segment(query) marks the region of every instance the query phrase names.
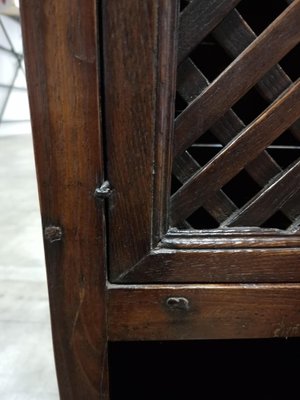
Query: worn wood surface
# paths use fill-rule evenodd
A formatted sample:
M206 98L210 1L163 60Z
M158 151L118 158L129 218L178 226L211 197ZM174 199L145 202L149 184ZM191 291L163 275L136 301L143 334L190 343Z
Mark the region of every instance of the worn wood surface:
M300 16L300 1L296 0L255 40L233 61L217 79L177 117L175 125L175 137L174 156L181 154L187 148L208 129L240 98L263 77L264 74L271 68L300 41L300 34L298 29ZM226 96L220 96L220 93L226 93Z
M231 57L235 58L239 56L245 49L248 46L256 39L256 35L238 12L237 10L233 10L212 33L215 38ZM276 65L268 71L256 85L256 87L263 97L269 102L273 101L293 83L289 76L283 70L280 65ZM289 128L293 135L299 140L300 138L300 120L299 120Z
M105 283L103 203L97 209L93 195L95 188L103 181L103 167L99 107L96 37L96 2L92 0L66 1L54 2L50 0L23 0L21 4L26 66L41 209L43 228L45 232L45 246L53 338L57 372L61 400L108 399L104 287Z
M187 59L178 70L178 91L186 101L193 100L196 96L195 86L197 89L198 95L206 88L209 86L209 82L203 74L190 59ZM246 126L232 109L230 109L213 125L209 129L217 139L224 145L231 141L239 133L243 130ZM260 186L264 186L272 178L282 170L275 161L270 156L265 150L258 157L249 164L249 166L245 165L245 169L249 174ZM175 162L176 163L178 157L176 157Z
M186 101L190 102L195 98L210 84L202 73L189 58L178 68L177 90ZM282 171L279 166L266 151L263 151L245 167L245 171L262 187L266 185L276 175ZM247 126L240 120L240 119L231 108L209 129L222 144L226 144ZM226 215L229 216L234 212L235 205L227 195L221 190L211 195L209 199L203 203L203 207L219 222L223 222L227 219ZM183 184L194 175L201 167L193 157L186 151L181 155L177 156L174 160L173 165L173 173ZM292 196L292 199L288 202L287 206L283 205L282 210L285 214L293 220L295 212L298 215L298 207L292 206L298 204L296 196Z
M105 104L106 138L108 159L107 164L108 177L114 190L109 202L109 246L108 253L110 269L110 278L114 279L133 265L150 252L152 241L158 241L160 232L166 229L166 224L159 217L166 221L171 163L171 153L172 139L170 135L173 119L173 104L175 80L175 31L177 3L166 0L153 1L123 0L117 2L106 0L103 3ZM155 190L153 186L153 174L156 181Z
M133 286L113 286L109 288L108 297L109 318L108 323L108 334L110 340L172 340L250 338L279 337L300 336L300 284L280 284L278 285L181 285L163 286L159 285Z
M269 184L247 203L242 207L227 220L222 224L225 226L259 226L269 218L291 197L299 190L298 183L299 183L300 161L298 161L288 168L283 173L271 180Z
M174 99L176 94L176 68L177 46L177 38L176 34L178 22L178 9L176 1L164 0L159 0L158 30L157 79L155 129L154 147L155 157L153 165L153 181L152 246L156 245L169 228L169 196L171 188L171 174L173 158L174 109L175 109Z
M277 248L273 246L271 241L266 248L251 248L251 241L255 244L255 236L244 242L242 234L233 241L229 240L218 248L208 247L203 249L197 244L202 242L199 238L187 245L187 249L177 250L165 246L161 249L154 250L134 267L122 276L121 283L172 283L176 282L181 283L207 282L211 283L218 282L241 282L245 283L274 282L300 282L300 271L299 267L300 257L299 247L292 247L288 240L280 240L283 246ZM239 247L240 242L244 243L244 247ZM299 239L295 245L299 246ZM277 243L275 237L273 243Z
M270 203L273 211L285 202L292 201L290 210L297 216L297 192L294 188L298 174L298 163L283 171L263 149L299 118L300 82L291 85L287 78L275 64L299 42L300 0L296 0L257 38L244 26L239 28L248 41L230 50L224 41L226 51L236 58L211 85L186 56L213 28L226 29L226 14L238 16L233 9L238 1L193 1L184 9L179 26L179 56L175 58L178 2L167 0L119 0L60 2L23 0L22 9L30 100L43 222L56 361L62 399L108 399L106 340L141 340L268 337L295 336L300 334L300 305L299 232L296 225L291 232L220 229L218 233L167 231L172 155L174 143L174 172L183 185L172 197L170 207L172 224L180 223L201 205L210 210L217 221L230 225L241 219L263 221L271 212L257 212ZM248 164L247 171L263 188L251 202L239 210L222 190L223 185ZM247 127L229 108L255 84L272 105ZM224 148L203 168L184 150L211 126ZM97 207L93 195L95 188L104 181L104 168L112 189L107 208L108 223L107 254L105 250L104 202L100 200ZM189 105L175 121L175 140L173 144L175 69L179 62L179 92ZM103 107L106 156L104 165L99 111ZM109 279L122 284L105 286L105 257L109 257ZM268 81L279 75L281 85L278 94ZM99 64L104 101L99 103ZM263 76L273 67L272 77ZM97 32L97 14L102 32ZM223 40L217 30L215 37L217 41ZM287 92L275 100L285 87ZM108 319L108 338L106 328L106 315Z
M263 248L261 249L272 248L295 247L299 246L300 237L298 232L285 231L277 229L264 229L258 230L257 227L230 227L226 226L215 229L201 230L189 230L181 231L177 229L170 229L168 233L162 238L160 245L161 248L166 247L170 249L218 249L247 248L251 249L256 248Z
M236 206L226 194L221 190L220 190L215 193L208 199L203 204L204 209L208 211L217 221L221 223L231 215L237 210ZM183 184L189 180L194 174L198 172L201 168L197 161L192 157L188 151L185 151L184 153L176 158L173 163L173 172L177 179Z
M276 101L252 123L250 124L226 146L209 162L197 173L182 186L171 198L170 214L170 218L175 227L177 222L180 222L190 215L199 207L203 204L204 200L214 192L219 189L241 170L245 165L254 159L283 132L294 122L298 119L300 112L300 81L286 91L283 96Z
M210 33L222 20L226 15L231 10L238 4L240 0L197 0L191 2L184 10L181 15L178 36L178 40L179 44L178 49L178 63L181 63L186 56L200 43L202 39Z
M167 177L170 166L169 148L172 143L171 102L174 95L174 33L176 29L176 2L163 1L147 6L132 0L128 4L108 2L104 8L106 59L106 115L108 154L108 174L115 192L109 201L110 224L109 251L110 279L115 282L206 282L222 281L264 282L297 281L299 275L297 271L299 238L295 230L286 235L281 231L267 232L263 239L258 230L249 232L247 238L241 229L234 238L225 234L221 237L198 234L196 230L192 239L180 231L176 238L166 235L166 216L168 212L166 198L170 182ZM181 96L190 104L184 114L211 90L216 94L224 83L239 97L261 79L268 101L273 101L285 87L289 90L250 125L246 126L230 108L231 102L223 109L228 112L218 120L219 101L227 101L227 96L216 96L218 105L211 99L217 113L216 120L210 129L225 148L203 168L187 151L174 159L173 171L183 187L173 195L171 202L171 220L188 230L191 226L183 220L201 205L221 224L239 215L238 206L220 189L243 168L263 189L253 200L253 204L262 204L281 182L291 176L292 172L284 171L264 149L298 118L298 98L299 82L292 88L289 79L279 66L273 68L267 78L263 75L300 40L295 26L300 6L296 0L258 39L235 9L219 24L218 29L227 29L233 15L237 33L242 35L242 44L236 44L236 53L229 56L238 58L211 85L189 58L180 64L177 76L177 88ZM282 211L293 220L297 217L297 194L286 189L284 194L275 201L272 210L282 206ZM197 18L190 9L202 2L191 2L180 16L179 32L190 35L184 18ZM142 30L144 18L158 39L156 44L148 30L144 37L143 50L135 34L137 30ZM211 9L212 15L205 16L207 24L200 29L207 29L216 10ZM206 118L211 109L203 108L196 116ZM281 79L279 88L272 88L276 75ZM265 220L271 211L255 216L260 220ZM130 49L123 46L124 36L131 43ZM196 130L197 120L190 119L191 127ZM148 79L156 88L156 92L149 90ZM146 135L141 135L137 125L145 128ZM261 65L256 63L257 55L262 55ZM269 183L273 178L279 180L275 186ZM268 260L276 256L276 261L270 266ZM141 18L137 21L132 15L140 13ZM238 72L240 67L246 71L244 75ZM278 49L278 40L285 43ZM154 57L158 63L154 72ZM156 29L151 24L157 21ZM238 38L232 37L234 44ZM283 202L290 203L288 208Z

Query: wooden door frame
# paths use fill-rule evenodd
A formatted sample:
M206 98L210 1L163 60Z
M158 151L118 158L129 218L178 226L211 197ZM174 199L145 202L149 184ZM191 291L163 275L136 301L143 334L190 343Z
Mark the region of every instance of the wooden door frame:
M107 176L112 188L112 193L109 199L108 221L109 219L108 233L109 280L121 282L124 275L142 260L147 258L150 253L167 231L167 220L171 179L170 173L172 161L172 136L174 121L174 104L176 73L176 31L178 8L178 2L167 0L146 0L142 2L123 0L117 2L102 0L103 38L103 74L105 101L104 107L107 160Z
M156 217L151 229L151 241L146 244L148 268L133 269L128 272L142 271L142 276L130 278L125 269L120 268L115 275L116 280L125 272L123 280L144 282L148 284L127 285L109 283L106 274L106 228L104 200L95 200L94 193L106 180L104 165L111 160L104 161L101 109L109 112L100 95L99 82L102 61L97 55L102 52L97 19L97 0L60 1L44 0L21 0L21 10L26 66L45 249L54 348L60 395L63 400L108 399L107 340L151 340L221 338L244 338L282 336L300 336L300 285L296 283L282 284L169 284L153 285L148 281L177 281L181 262L190 262L182 270L181 281L190 279L196 281L199 270L210 281L207 265L212 267L228 251L228 267L233 262L230 258L235 251L226 248L210 258L211 246L203 249L203 264L191 262L196 252L185 249L186 233L178 238L173 230L167 234L163 218ZM170 71L175 65L165 64L167 54L173 57L174 45L171 35L176 19L173 0L141 1L129 0L133 7L144 4L141 15L152 15L152 23L160 21L156 28L156 40L161 36L165 40L153 42L149 34L150 50L156 47L155 55L161 67L153 75L161 84L153 114L160 115L156 125L152 123L152 132L160 126L154 147L161 149L168 138L165 134L171 125L172 109L165 113L158 112L174 88L174 82L169 81ZM157 173L154 180L158 182L154 197L158 214L165 215L167 204L164 193L169 184L165 182L163 165L170 167L170 151L156 153ZM300 277L296 266L293 275L283 270L281 278L292 282ZM172 256L183 256L172 277ZM111 208L118 190L112 186ZM232 271L230 282L243 278ZM109 3L123 7L124 0ZM131 18L132 23L143 25L137 18ZM251 281L258 270L254 264ZM261 249L253 249L249 259ZM108 4L108 0L104 0L98 4ZM268 275L268 280L272 275L272 267ZM277 252L285 251L279 246ZM157 261L153 257L164 257ZM163 266L164 277L160 272ZM121 23L120 32L124 33Z
M188 15L188 20L182 19L178 22L179 2L167 0L146 0L142 3L125 0L114 2L103 0L103 75L105 99L104 107L107 160L107 175L112 187L108 213L108 264L110 282L135 284L158 283L239 283L300 282L300 236L298 231L293 232L276 229L246 228L232 228L201 231L192 231L169 228L169 213L180 196L180 190L170 199L170 192L173 155L177 156L178 149L174 148L174 111L177 57L177 30L182 37L191 32L183 24L189 24L189 19L194 17L193 9ZM293 10L299 13L299 6L291 5L286 13L258 38L251 36L250 45L243 54L246 59L249 53L266 45L279 25L287 29L288 18L294 21ZM218 14L218 19L205 20L205 13L199 14L203 20L197 33L204 38L239 1L220 2L219 14L214 11L217 2L208 2L206 12L207 16ZM257 74L258 81L280 58L279 53L276 58L269 61ZM296 42L293 37L286 49L281 50L286 52ZM186 8L199 7L197 1ZM224 87L219 87L219 91L224 93ZM276 106L269 113L276 113ZM190 176L192 182L195 170Z
M34 0L23 0L21 4L21 12L26 68L41 211L43 228L55 359L61 399L107 399L108 393L105 286L105 234L104 201L95 202L94 191L104 180L104 171L100 106L99 101L99 63L97 55L97 0L68 1Z

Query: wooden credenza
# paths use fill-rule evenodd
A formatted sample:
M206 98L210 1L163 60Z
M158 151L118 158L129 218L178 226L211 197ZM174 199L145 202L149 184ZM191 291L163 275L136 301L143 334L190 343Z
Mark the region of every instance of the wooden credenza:
M22 0L21 7L28 83L47 266L54 346L61 399L108 399L107 341L261 338L300 336L300 80L300 0L270 2L269 12L257 12L258 0L76 0Z

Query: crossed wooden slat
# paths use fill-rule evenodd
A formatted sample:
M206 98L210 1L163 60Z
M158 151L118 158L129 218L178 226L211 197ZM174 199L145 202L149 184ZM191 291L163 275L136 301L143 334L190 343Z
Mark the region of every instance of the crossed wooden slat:
M222 226L259 226L272 216L274 210L278 209L291 197L298 191L299 184L300 162L299 160L287 168L284 172L274 179L249 202L223 222Z
M195 174L172 196L170 209L171 219L174 224L184 219L200 207L208 196L223 186L256 157L299 117L300 109L300 80L287 90L284 95L277 100L260 116L255 121L249 125L228 144L211 160L199 171Z
M190 5L185 8L181 15L180 20L178 38L178 63L182 62L190 53L222 20L241 0L198 0L190 3Z
M191 103L183 113L176 119L175 146L175 154L179 154L209 128L219 139L222 143L227 144L239 131L248 130L231 109L220 119L223 113L262 77L257 86L268 101L273 101L284 89L292 84L289 78L279 66L271 67L293 47L299 42L299 33L297 28L300 12L300 6L299 1L295 1L288 9L268 27L258 39L236 10L232 11L214 31L215 38L232 56L237 58L205 91L208 81L188 58L179 68L178 89L181 95ZM171 202L171 217L173 222L185 218L202 205L214 209L212 215L219 221L223 219L223 224L233 224L238 220L237 215L241 212L245 213L244 209L238 210L223 192L218 191L228 180L211 191L206 189L212 185L205 181L206 190L201 186L201 197L193 189L193 182L197 181L198 189L201 185L201 176L206 176L208 170L206 165L201 171L199 165L187 153L183 156L176 157L174 164L174 172L178 175L181 169L183 187L173 195ZM259 158L247 166L247 172L263 187L276 175L279 182L285 176L284 181L292 175L282 172L279 167L263 148L257 145L262 153L253 150L251 157L257 155ZM218 173L218 155L207 165L214 166L218 174L224 175L224 168L221 164ZM292 219L299 214L295 202L296 195L291 201ZM292 129L295 136L299 138L299 125L295 124ZM299 109L296 117L289 121L287 127L299 118ZM262 190L274 191L277 185L273 185L271 190L269 185ZM227 145L222 151L222 158L229 150ZM290 216L287 204L282 210ZM284 106L274 107L279 114ZM212 197L217 206L210 206ZM227 85L226 97L221 95ZM261 57L257 68L256 57ZM267 75L263 76L269 68L273 68ZM233 176L239 172L236 167L233 172ZM191 7L197 3L192 3L187 8ZM274 137L266 132L269 138ZM288 200L286 194L284 201ZM239 73L244 74L239 78ZM215 209L220 210L216 214ZM261 118L265 117L264 112ZM229 214L228 218L223 217Z

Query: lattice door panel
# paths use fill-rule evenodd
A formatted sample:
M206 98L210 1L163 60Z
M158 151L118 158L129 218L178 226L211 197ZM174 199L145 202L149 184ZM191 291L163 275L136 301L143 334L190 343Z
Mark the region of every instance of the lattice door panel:
M300 46L300 1L268 1L268 13L262 12L259 0L233 0L221 1L193 0L182 1L179 20L177 86L175 125L172 194L170 204L170 225L183 229L209 229L239 227L255 227L286 230L296 233L300 220Z
M103 0L104 63L103 67L105 106L104 114L107 178L111 188L107 207L109 279L115 283L241 283L300 282L300 241L300 121L300 1L279 0L268 2L268 11L264 13L259 0L121 0L115 1Z

